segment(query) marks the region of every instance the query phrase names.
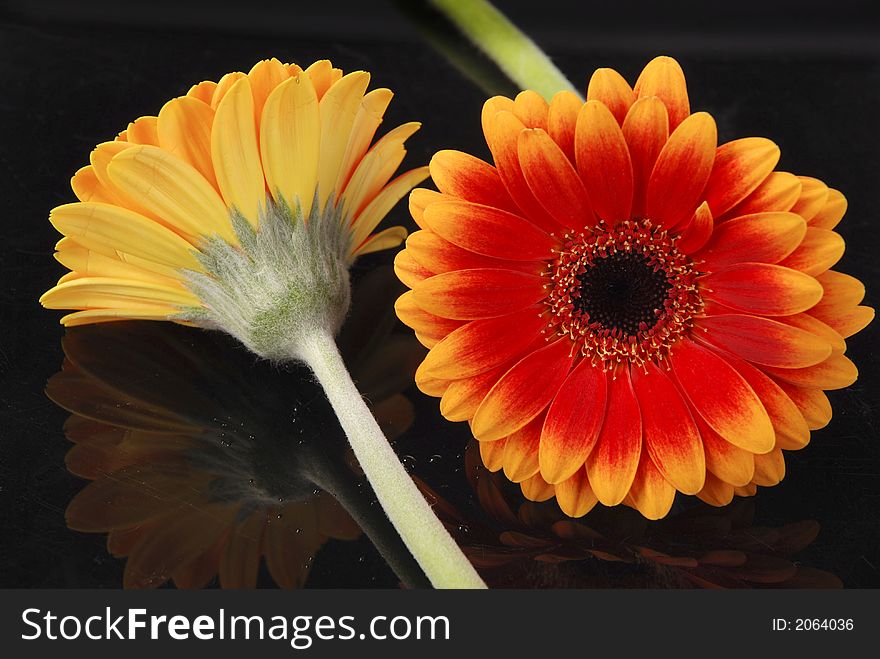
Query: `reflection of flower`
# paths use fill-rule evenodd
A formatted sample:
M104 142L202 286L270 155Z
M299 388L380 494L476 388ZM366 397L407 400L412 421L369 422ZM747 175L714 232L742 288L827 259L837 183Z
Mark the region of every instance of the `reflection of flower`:
M740 500L720 508L701 504L658 521L651 521L624 507L596 509L580 520L570 519L551 503L523 502L518 492L512 492L509 484L480 465L474 444L467 451L468 475L481 507L490 515L489 524L466 520L445 502L436 504L454 533L457 529L468 555L491 585L522 587L524 581L538 586L643 587L690 588L810 588L841 587L839 579L830 573L800 564L793 558L816 539L820 526L813 520L772 527L754 526L754 500Z
M431 174L440 191L415 190L409 206L420 228L396 259L397 274L412 290L398 299L398 315L431 350L415 377L423 392L441 397L440 410L448 420L468 421L489 469L502 469L535 502L555 497L568 516L582 516L596 504L629 504L651 519L667 515L677 490L720 506L784 477L783 451L803 448L812 430L828 424L831 412L824 390L849 386L857 377L843 340L869 323L874 310L859 305L865 290L860 281L829 269L843 254L844 242L833 230L847 208L844 196L815 179L775 171L780 149L766 138L739 139L716 147L716 123L705 111L691 114L683 72L675 61L661 56L647 65L633 89L612 69L598 69L590 81L586 104L567 91L556 95L549 105L533 92L489 99L483 109L483 127L496 166L459 152L440 151L431 162Z
M359 484L347 465L340 431L320 390L305 372L280 372L233 349L220 336L157 323L118 323L69 330L63 341L66 358L62 371L50 380L47 393L60 405L73 412L64 429L75 445L65 458L70 471L92 481L69 505L66 516L71 529L108 534L108 550L117 557L127 557L124 580L125 587L156 587L171 578L178 587L202 587L218 575L221 587L254 587L262 558L274 582L283 587L299 587L305 582L313 557L328 538L353 539L361 534L349 511L363 524L362 510L347 511L334 499L349 481ZM346 357L389 437L401 433L412 421L412 406L400 392L408 385L422 350L413 339L389 332L391 325L375 315L376 304L394 292L388 270L372 272L357 285L358 296L352 316L340 338ZM353 498L347 493L339 499L350 506ZM361 507L371 509L371 499Z

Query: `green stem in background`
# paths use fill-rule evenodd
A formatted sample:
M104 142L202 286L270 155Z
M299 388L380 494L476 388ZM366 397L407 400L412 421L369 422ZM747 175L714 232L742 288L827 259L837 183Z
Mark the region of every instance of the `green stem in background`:
M411 553L422 568L435 588L486 588L485 584L438 518L400 462L351 379L332 337L328 334L317 332L298 341L298 357L307 363L322 386L348 438L357 459L384 510Z
M576 89L552 62L544 52L487 0L429 0L435 7L442 12L477 46L489 57L522 89L532 89L549 101L557 92L566 90L578 93Z

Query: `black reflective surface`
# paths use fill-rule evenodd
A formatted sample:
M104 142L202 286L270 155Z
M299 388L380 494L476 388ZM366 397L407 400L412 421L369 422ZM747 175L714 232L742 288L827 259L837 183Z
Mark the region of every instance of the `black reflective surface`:
M63 331L55 313L42 310L35 300L62 272L50 256L57 237L45 218L50 207L72 200L67 181L96 143L111 138L133 118L154 112L194 82L248 67L264 56L305 63L327 56L344 69L368 68L375 84L397 92L384 126L420 119L425 127L409 144L409 164L422 164L439 148L457 148L486 157L478 116L485 93L467 75L441 57L399 17L386 30L375 20L356 31L357 16L339 16L343 30L326 20L268 28L264 19L237 30L235 20L209 30L142 19L127 25L40 22L15 14L1 27L0 190L2 198L0 397L0 587L84 587L157 586L170 578L188 586L234 584L253 579L255 538L264 556L255 574L258 585L325 587L424 585L423 577L406 557L359 477L324 399L304 370L259 363L224 336L166 324L128 322ZM480 470L470 454L467 425L444 422L434 401L409 384L421 348L390 314L396 289L389 275L390 253L365 258L358 268L359 293L344 340L351 369L393 435L398 452L492 585L505 586L873 586L880 586L880 468L877 325L848 341L861 375L854 387L830 394L836 416L803 450L786 453L787 475L782 484L717 511L680 496L669 519L648 524L626 509L598 509L577 523L563 520L554 504L526 504L513 486ZM630 79L659 51L678 56L687 73L693 107L714 113L722 140L748 135L770 136L783 148L782 169L821 178L847 195L850 210L839 228L849 247L839 268L868 284L867 304L876 305L880 274L876 223L880 140L873 124L880 99L880 56L868 47L854 47L871 25L835 24L833 40L817 21L802 35L787 30L778 53L769 27L755 46L745 25L714 42L690 22L691 37L624 34L619 39L572 39L578 21L560 13L555 31L545 11L540 22L542 43L572 79L583 84L596 66L614 66ZM388 221L407 223L405 206L399 205Z

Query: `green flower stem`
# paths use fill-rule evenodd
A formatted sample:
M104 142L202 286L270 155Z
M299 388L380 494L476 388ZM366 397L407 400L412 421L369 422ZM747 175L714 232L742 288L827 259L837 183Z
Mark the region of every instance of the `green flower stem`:
M316 332L297 341L299 357L308 364L321 384L340 421L358 461L387 515L408 548L435 588L486 588L485 584L433 511L401 464L350 377L333 338L327 333Z
M557 92L565 90L579 93L569 80L565 77L540 48L511 22L487 0L430 0L434 6L442 12L476 45L482 50L522 89L532 89L549 101Z

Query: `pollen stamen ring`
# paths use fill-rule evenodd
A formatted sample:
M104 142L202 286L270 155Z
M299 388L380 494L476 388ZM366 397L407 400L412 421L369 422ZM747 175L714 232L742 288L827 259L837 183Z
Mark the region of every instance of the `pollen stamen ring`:
M610 228L604 221L581 233L570 232L564 236L565 242L549 269L549 295L546 301L550 312L548 334L568 337L581 355L607 370L624 361L641 367L647 362L661 363L666 359L672 346L693 328L693 319L703 311L703 303L696 282L697 272L692 261L676 248L677 237L645 220L624 220Z

